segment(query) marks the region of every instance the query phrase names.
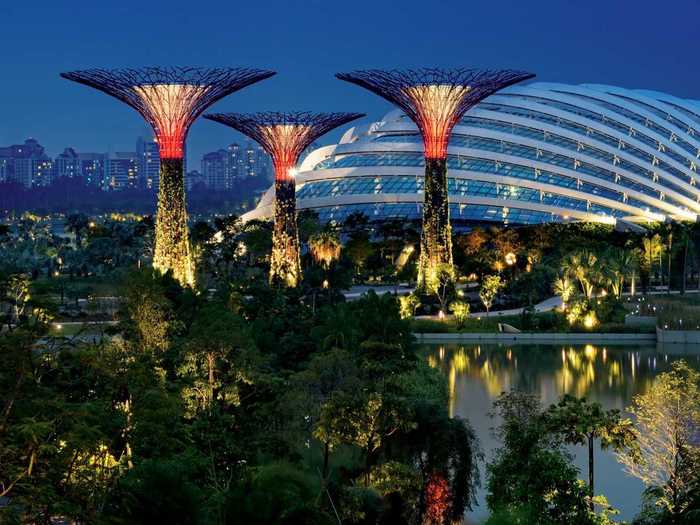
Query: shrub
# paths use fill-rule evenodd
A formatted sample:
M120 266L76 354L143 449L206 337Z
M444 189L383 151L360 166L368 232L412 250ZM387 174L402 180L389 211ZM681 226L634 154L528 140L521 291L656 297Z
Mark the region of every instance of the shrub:
M470 307L469 303L459 300L455 300L450 305L450 311L453 313L456 324L459 329L463 328L465 325L470 313Z
M602 323L622 323L627 312L622 302L617 298L611 295L609 295L604 298L597 300L594 306L594 309L598 319Z
M420 299L417 294L411 292L411 294L404 296L399 297L399 304L400 314L402 319L407 319L413 317L417 309L421 304Z
M419 333L449 333L449 324L444 322L426 319L419 319L411 321L411 326L412 332Z

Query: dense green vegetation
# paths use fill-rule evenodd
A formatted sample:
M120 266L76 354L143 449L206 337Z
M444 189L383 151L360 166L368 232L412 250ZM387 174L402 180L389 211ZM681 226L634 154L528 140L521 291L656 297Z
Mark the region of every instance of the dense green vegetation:
M264 287L234 291L208 298L180 288L174 281L145 270L130 275L117 338L94 344L69 344L49 349L39 305L29 298L21 304L26 310L2 337L0 377L5 400L0 425L2 470L0 485L10 504L1 510L9 522L41 522L60 514L88 523L149 523L167 518L167 523L334 523L338 517L346 523L418 523L428 512L456 520L472 505L477 481L477 446L468 423L448 417L446 384L441 374L416 357L407 321L401 320L394 297L370 295L351 304L325 305L314 313L298 294ZM445 488L445 508L431 500L435 485Z
M49 523L55 519L98 524L140 523L207 524L248 523L444 524L456 522L474 505L479 484L486 488L491 523L583 524L609 523L614 513L594 490L595 466L579 473L565 447L601 445L615 451L626 468L648 486L638 524L695 523L700 504L700 447L693 433L700 425L699 376L681 363L634 403L635 423L584 399L564 398L553 407L541 407L537 399L515 392L504 392L494 407L498 451L485 465L469 422L449 417L448 380L417 353L411 333L438 321L405 319L411 315L449 308L455 319L436 325L448 330L495 330L498 322L536 330L588 330L583 321L592 310L602 327L616 326L626 311L663 305L621 307L620 296L636 267L649 286L676 275L678 252L671 251L671 266L655 263L646 278L639 263L610 270L614 248L635 254L632 242L654 237L619 234L589 225L551 225L519 230L477 230L456 236L458 275L474 277L436 297L367 294L348 302L340 291L353 283L397 283L415 278L415 250L406 249L416 240L411 226L389 223L376 230L361 217L350 218L342 229L319 225L313 215L300 217L305 280L297 290L279 290L266 284L271 227L258 221L242 224L235 217L196 223L191 230L199 271L197 289L183 289L170 277L150 272L151 219L118 215L96 219L76 214L66 219L67 238L51 233L45 223L29 215L0 233L0 523ZM487 319L469 318L487 300L492 308L523 304L567 290L568 311ZM695 277L691 255L685 257L686 283ZM569 319L574 304L585 302L575 321ZM673 303L696 308L694 299L684 298ZM87 328L66 323L71 320L95 322ZM554 283L569 278L569 288Z
M655 331L655 327L651 325L632 326L624 324L624 315L629 312L620 305L614 318L606 318L594 327L588 328L580 324L570 325L565 312L556 311L537 313L527 310L518 315L508 315L489 317L470 317L459 323L453 319L438 320L432 319L411 319L412 332L417 333L499 333L499 324L507 324L519 330L527 332L550 333L564 332L571 333L651 333Z

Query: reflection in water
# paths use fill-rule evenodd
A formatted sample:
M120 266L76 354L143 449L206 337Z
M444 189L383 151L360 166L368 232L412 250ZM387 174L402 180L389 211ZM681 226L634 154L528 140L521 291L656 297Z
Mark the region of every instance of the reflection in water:
M461 344L457 345L426 345L425 352L429 366L442 370L449 382L449 413L469 420L478 435L487 458L496 445L489 431L494 422L487 417L493 401L502 391L519 390L539 394L544 406L556 402L560 396L566 393L600 402L606 408L617 408L624 411L631 403L633 396L647 391L656 375L670 369L673 361L683 358L696 366L700 366L700 349L676 349L672 347L620 347L596 345L496 345ZM596 451L597 477L602 482L595 488L607 496L611 503L622 511L621 518L631 519L638 510L642 484L626 475L611 453ZM480 507L470 517L479 519L487 515L482 493ZM577 466L585 468L586 462L581 449L574 448Z

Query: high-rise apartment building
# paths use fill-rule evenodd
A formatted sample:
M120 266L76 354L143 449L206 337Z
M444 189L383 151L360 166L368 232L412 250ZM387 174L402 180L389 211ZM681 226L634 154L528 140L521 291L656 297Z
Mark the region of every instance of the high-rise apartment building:
M106 171L107 155L102 153L78 153L79 170L85 184L98 186L99 187L104 187L107 175Z
M52 162L38 141L32 138L25 140L24 144L0 147L0 178L5 181L13 181L27 187L50 185L52 173Z
M203 185L207 187L207 181L203 174L200 171L195 170L187 172L185 179L186 184L186 188L188 191L193 189L195 187Z
M138 186L147 188L157 190L159 186L160 160L159 147L155 139L151 140L147 140L143 137L138 137L136 144L136 152L138 159L139 177Z
M261 147L250 143L243 149L238 143L231 143L227 148L208 153L203 156L201 164L202 169L201 173L205 183L210 189L226 190L234 188L236 182L249 177L270 177L271 171L271 159Z
M242 178L244 171L244 160L242 156L240 145L236 143L232 143L227 148L227 178L231 181Z
M222 190L230 188L232 181L229 176L228 163L228 152L224 148L216 151L205 154L202 158L201 165L202 175L208 187L212 189Z
M82 177L82 172L81 174L79 157L74 148L66 147L63 152L55 157L54 162L54 179L67 178L75 178Z
M136 152L117 152L107 158L107 176L105 189L114 190L121 190L136 187L139 179L139 158Z

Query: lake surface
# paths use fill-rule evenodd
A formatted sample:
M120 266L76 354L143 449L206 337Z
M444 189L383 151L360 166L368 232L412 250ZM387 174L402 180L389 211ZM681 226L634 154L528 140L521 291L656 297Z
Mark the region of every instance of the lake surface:
M497 422L488 417L493 401L503 391L516 390L539 394L544 407L554 403L565 393L599 402L606 408L617 408L624 412L631 405L633 397L648 390L655 376L669 369L673 361L685 358L692 366L700 367L700 348L676 346L546 345L532 345L476 344L422 345L423 354L430 364L442 370L448 379L450 391L450 414L467 419L473 427L479 439L486 461L490 461L498 444L493 438L490 430ZM596 493L606 495L610 504L621 511L619 518L629 520L638 512L643 484L626 474L611 452L596 449L595 456ZM479 494L479 505L467 517L467 523L481 523L489 514L484 502L485 492L482 488ZM571 451L581 472L581 479L587 478L587 450L583 447L571 447ZM483 463L480 468L483 487L485 471Z

